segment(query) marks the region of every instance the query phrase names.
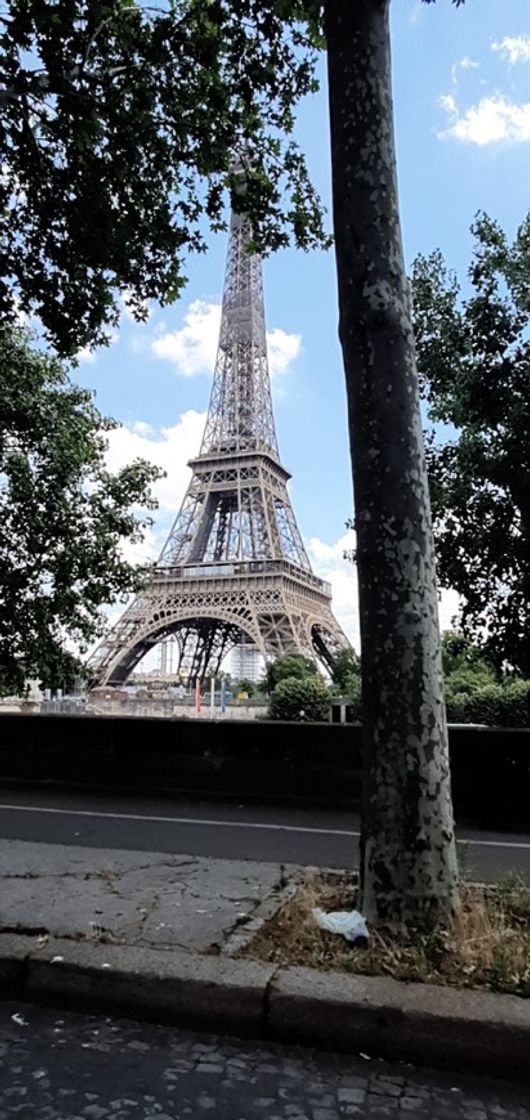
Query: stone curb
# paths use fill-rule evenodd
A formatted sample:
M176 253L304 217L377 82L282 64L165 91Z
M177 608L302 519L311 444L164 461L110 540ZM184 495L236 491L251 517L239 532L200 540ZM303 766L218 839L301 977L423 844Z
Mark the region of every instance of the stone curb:
M404 983L379 977L357 977L300 968L281 969L263 963L220 956L54 939L39 948L34 938L0 934L0 998L58 1007L110 1013L216 1033L225 1033L334 1050L449 1069L530 1081L530 1002L513 996Z
M404 1061L440 1069L473 1071L496 1076L530 1081L530 1001L514 996L416 983L405 983L388 978L356 976L299 968L278 970L270 984L267 1014L267 1036L279 1041L349 1052L363 1052L373 1057Z
M248 1037L262 1037L264 996L275 969L259 962L239 961L180 950L170 951L58 938L50 939L40 948L33 944L24 956L18 946L19 938L0 934L0 998L13 998L14 991L26 1002L65 1008L93 1010L160 1022L170 1022L183 1027L216 1033L236 1033ZM7 978L5 994L2 982L5 973Z
M233 957L244 950L252 942L256 935L266 922L271 918L291 899L295 896L299 888L303 873L297 868L291 868L289 872L290 878L283 886L273 890L269 896L259 903L250 919L244 921L231 932L221 950L223 956ZM282 877L285 873L286 867L282 865Z

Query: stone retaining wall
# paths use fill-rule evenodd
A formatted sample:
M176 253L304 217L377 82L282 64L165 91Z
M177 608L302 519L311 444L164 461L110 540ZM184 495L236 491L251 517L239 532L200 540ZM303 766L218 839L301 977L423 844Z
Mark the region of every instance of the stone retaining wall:
M337 807L357 807L361 797L361 730L359 726L269 722L111 718L89 716L4 714L0 715L0 780L73 784L88 788L125 789L273 803L296 803ZM485 827L497 825L524 829L530 827L530 729L478 728L464 725L450 727L451 768L455 806L458 816Z

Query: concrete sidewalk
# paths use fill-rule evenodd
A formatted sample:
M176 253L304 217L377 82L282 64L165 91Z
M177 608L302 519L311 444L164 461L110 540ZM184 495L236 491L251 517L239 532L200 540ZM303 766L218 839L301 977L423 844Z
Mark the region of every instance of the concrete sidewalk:
M300 968L285 968L231 955L248 933L276 909L296 877L296 868L264 863L219 860L167 854L80 848L15 841L0 842L0 999L120 1015L242 1037L255 1037L445 1068L530 1080L530 1000L504 995Z
M100 849L0 840L0 931L44 937L48 936L163 949L181 948L201 953L221 951L236 929L251 920L267 900L272 906L284 883L284 872L282 866L269 863L221 860L169 854Z

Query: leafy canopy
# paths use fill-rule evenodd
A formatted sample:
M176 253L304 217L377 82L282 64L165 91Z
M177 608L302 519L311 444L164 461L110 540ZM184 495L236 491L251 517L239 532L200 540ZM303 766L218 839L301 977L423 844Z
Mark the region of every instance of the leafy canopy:
M469 273L470 294L463 299L458 281L447 268L440 252L416 260L413 271L414 322L418 365L431 422L439 426L428 436L427 455L440 582L456 589L463 598L460 623L465 635L479 641L496 668L510 667L530 678L530 388L530 216L524 221L511 245L497 223L480 213L472 228L476 243Z
M28 334L20 329L0 331L0 694L22 691L29 678L38 678L45 687L71 685L81 663L65 647L74 643L83 652L101 629L99 607L141 586L146 572L123 559L123 544L140 541L150 517L137 515L135 508L154 509L156 504L150 496L150 485L161 473L142 459L112 475L105 467L105 434L116 425L96 411L89 392L70 383L61 362L31 347Z
M303 679L309 676L318 675L318 670L315 662L311 659L299 654L290 654L280 656L266 666L264 686L267 693L272 693L279 682L287 678L294 678Z
M186 252L205 250L207 230L223 228L225 187L232 188L235 205L244 205L253 218L255 245L265 251L287 244L290 230L297 245L306 249L325 242L320 203L309 181L304 157L291 137L297 101L316 87L311 29L296 20L304 6L248 0L181 0L153 6L128 0L77 0L51 5L44 0L8 0L0 17L0 163L0 317L13 319L17 306L37 313L58 353L72 354L85 344L102 342L118 315L117 291L125 295L138 319L145 315L144 300L173 301L182 290ZM245 163L246 193L230 167L235 151Z
M46 0L6 0L0 19L0 318L14 323L17 307L39 314L49 340L61 355L74 355L83 345L104 343L119 316L120 292L138 319L145 318L147 299L170 303L182 293L187 252L205 250L208 230L224 228L224 189L252 215L255 246L264 252L286 245L291 234L302 249L330 243L323 229L322 205L311 184L303 154L292 137L296 107L303 96L316 90L315 67L318 49L323 46L323 4L316 0L177 0L153 5L137 0L74 0L52 5ZM231 167L236 152L245 162L246 186L244 197Z
M479 676L487 675L488 679L492 679L493 669L482 647L465 636L462 632L455 630L443 632L442 639L442 662L444 675L446 679L454 673L464 673L475 674Z

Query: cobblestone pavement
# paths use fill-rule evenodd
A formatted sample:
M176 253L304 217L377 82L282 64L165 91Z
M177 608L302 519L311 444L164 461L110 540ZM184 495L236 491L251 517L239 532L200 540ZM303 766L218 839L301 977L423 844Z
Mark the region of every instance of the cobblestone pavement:
M160 1120L322 1120L388 1120L530 1120L530 1089L501 1082L421 1071L408 1066L266 1044L199 1035L173 1029L5 1003L0 1005L0 1120L146 1120L152 1116Z

